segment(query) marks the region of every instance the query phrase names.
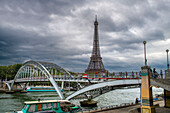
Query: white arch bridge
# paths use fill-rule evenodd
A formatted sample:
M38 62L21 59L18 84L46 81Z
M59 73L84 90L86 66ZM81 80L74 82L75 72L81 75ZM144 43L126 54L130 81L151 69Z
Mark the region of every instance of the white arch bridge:
M141 82L142 81L137 79L131 80L133 79L127 80L116 80L105 82L101 80L95 81L97 80L91 80L91 82L96 83L98 83L82 88L84 87L80 87L81 89L75 92L66 98L64 96L60 89L55 81L62 81L77 82L79 85L79 82L89 82L88 80L84 79L79 79L75 78L67 71L63 68L55 64L46 62L30 61L26 61L18 71L14 79L15 80L13 80L6 82L6 83L9 88L9 90L12 90L14 83L25 83L33 81L50 81L51 83L54 87L58 94L61 100L62 99L69 99L79 98L83 98L87 97L83 94L86 94L93 95L93 99L94 98L100 95L115 89L117 88L126 87L128 86L129 87L139 86ZM59 75L63 75L67 78L64 79L59 77Z
M68 76L69 75L71 74L63 68L55 64L46 62L31 61L27 61L27 63L26 61L18 71L14 79L15 80L10 81L11 85L10 86L7 82L7 84L9 88L9 90L12 90L13 84L16 82L27 82L31 79L27 79L30 78L36 81L44 79L44 80L48 79L54 87L57 92L62 100L63 98L64 100L64 97L60 90L60 89L53 78L53 76L51 75L63 74Z

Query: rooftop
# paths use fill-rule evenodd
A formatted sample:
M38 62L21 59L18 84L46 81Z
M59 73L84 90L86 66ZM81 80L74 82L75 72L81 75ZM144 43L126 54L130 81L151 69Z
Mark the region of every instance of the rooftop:
M61 102L69 102L70 104L70 101L66 100L42 100L38 101L27 101L23 103L27 104L31 104L44 103L48 103Z

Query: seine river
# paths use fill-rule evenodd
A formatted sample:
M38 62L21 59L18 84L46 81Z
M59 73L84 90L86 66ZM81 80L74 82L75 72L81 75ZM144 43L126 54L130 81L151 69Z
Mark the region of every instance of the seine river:
M59 99L58 94L57 96L56 92L33 92L29 93L20 93L10 94L0 93L0 113L11 112L21 110L23 106L24 101L28 101L37 100L39 97L41 100L50 99ZM98 101L98 107L112 105L119 105L122 103L130 103L135 102L136 97L140 97L140 88L133 88L131 89L120 89L114 90L105 94L102 95L94 99L94 100ZM159 88L153 88L153 95L157 94L161 94L163 93L163 89ZM73 100L72 102L77 105L79 105L79 101L81 100ZM66 93L69 94L69 93L70 92Z

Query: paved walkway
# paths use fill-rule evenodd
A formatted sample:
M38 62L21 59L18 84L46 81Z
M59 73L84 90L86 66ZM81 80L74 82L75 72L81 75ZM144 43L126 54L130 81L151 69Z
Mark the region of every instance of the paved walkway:
M106 111L98 112L101 113L129 113L130 111L131 110L137 108L141 107L139 106L141 105L137 105L128 107L117 109Z

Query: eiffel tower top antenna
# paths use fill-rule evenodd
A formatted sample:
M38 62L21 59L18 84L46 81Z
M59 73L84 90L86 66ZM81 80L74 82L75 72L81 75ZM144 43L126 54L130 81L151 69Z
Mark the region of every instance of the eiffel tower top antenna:
M97 21L97 15L95 15L95 21Z

